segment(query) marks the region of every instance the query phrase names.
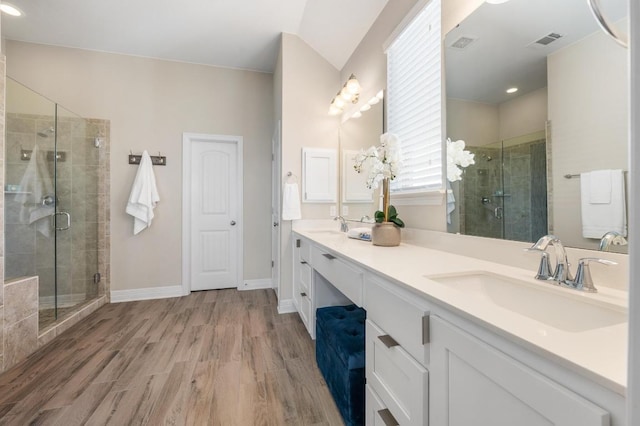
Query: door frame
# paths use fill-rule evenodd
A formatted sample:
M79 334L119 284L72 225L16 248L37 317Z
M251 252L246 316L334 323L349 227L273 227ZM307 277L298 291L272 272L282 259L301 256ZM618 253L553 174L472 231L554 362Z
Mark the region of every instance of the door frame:
M241 286L243 282L243 197L243 136L190 133L184 132L183 136L182 157L182 285L183 295L188 295L191 291L191 276L190 272L191 260L191 225L190 221L192 196L191 189L191 148L193 142L224 143L236 145L236 180L239 194L237 198L238 208L237 230L238 234L237 249L237 287Z
M275 226L272 224L272 261L273 263L271 272L272 284L272 288L276 290L276 294L279 298L280 292L281 262L280 264L281 236L281 187L282 183L281 178L281 120L277 120L272 140L272 221L279 224Z

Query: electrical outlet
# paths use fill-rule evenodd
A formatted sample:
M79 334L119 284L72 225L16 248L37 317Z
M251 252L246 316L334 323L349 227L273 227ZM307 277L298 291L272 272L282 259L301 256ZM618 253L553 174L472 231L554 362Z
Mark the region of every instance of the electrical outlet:
M334 205L330 206L329 213L330 216L335 217L336 215L336 207L337 206Z
M345 205L343 205L342 208L342 216L345 217L349 215L349 206Z

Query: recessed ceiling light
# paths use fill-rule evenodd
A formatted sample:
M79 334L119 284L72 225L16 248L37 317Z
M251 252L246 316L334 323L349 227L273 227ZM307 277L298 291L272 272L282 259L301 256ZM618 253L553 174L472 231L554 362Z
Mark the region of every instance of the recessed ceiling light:
M21 11L16 7L8 3L1 3L0 6L0 11L1 11L11 16L18 17L23 15L22 11Z
M514 93L518 91L518 88L517 87L513 87L508 89L507 88L506 93L510 94Z
M493 4L500 4L505 3L510 0L485 0L486 3Z

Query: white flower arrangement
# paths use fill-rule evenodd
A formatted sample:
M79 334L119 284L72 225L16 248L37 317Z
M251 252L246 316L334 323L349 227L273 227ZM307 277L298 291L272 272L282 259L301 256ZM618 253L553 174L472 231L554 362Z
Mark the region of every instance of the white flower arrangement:
M362 150L356 155L355 160L354 168L359 174L364 170L368 170L368 176L366 184L367 188L372 189L377 189L380 183L386 178L393 180L396 176L402 166L399 139L395 134L389 133L385 133L380 136L380 146L372 146L366 150Z
M447 178L451 183L462 179L462 169L467 167L470 165L475 164L474 154L465 149L465 142L462 140L452 141L449 137L446 142L447 156Z

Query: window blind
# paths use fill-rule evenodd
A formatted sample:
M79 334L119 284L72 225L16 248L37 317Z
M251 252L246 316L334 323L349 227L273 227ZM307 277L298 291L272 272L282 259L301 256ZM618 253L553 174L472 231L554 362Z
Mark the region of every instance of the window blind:
M423 192L442 189L442 169L441 96L441 0L432 0L426 6L390 45L387 51L387 131L399 136L403 164L398 176L391 183L392 193Z

